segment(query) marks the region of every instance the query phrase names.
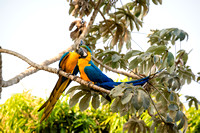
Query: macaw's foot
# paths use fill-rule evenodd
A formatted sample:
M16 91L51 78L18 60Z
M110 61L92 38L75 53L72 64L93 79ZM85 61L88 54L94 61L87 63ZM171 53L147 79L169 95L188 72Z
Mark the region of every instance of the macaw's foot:
M60 71L62 71L62 69L60 67L57 71L58 76L59 75Z
M86 86L90 87L90 84L94 84L92 83L94 82L88 81L88 85Z
M81 77L74 75L72 76L74 76L73 79L73 80L77 80L76 79Z

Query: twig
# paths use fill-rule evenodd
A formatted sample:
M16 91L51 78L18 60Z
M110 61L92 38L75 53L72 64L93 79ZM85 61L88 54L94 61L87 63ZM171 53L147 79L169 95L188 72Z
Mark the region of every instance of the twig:
M137 75L129 73L124 71L119 71L121 70L114 69L104 64L100 61L94 57L92 55L92 59L96 62L102 66L106 68L106 69L119 74L122 74L129 77L136 79L141 79L141 77Z
M147 83L150 85L159 92L169 105L171 103L169 102L167 98L166 100L166 98L163 94L162 92L149 82Z
M150 93L147 91L145 92L147 92L152 103L157 113L161 120L165 123L167 123L162 117L157 108L152 98L151 97Z
M5 53L13 55L21 59L26 62L30 65L40 70L44 70L49 72L57 74L57 73L63 76L71 79L72 80L84 85L94 89L98 91L107 93L108 95L110 92L110 91L95 85L87 82L88 81L83 80L79 77L77 77L63 71L59 70L58 69L45 66L40 65L33 62L24 56L16 52L10 50L4 49L0 49L0 53Z

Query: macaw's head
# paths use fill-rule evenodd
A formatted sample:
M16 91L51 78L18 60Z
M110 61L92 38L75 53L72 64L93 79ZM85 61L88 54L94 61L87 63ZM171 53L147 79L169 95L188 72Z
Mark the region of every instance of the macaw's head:
M88 52L90 52L91 55L92 53L91 49L87 46L85 45L81 45L77 52L77 53L81 55L81 58L86 58L88 56Z

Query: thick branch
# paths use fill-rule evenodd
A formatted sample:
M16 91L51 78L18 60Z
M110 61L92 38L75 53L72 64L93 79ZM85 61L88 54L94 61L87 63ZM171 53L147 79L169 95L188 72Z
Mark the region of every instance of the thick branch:
M44 70L52 73L56 73L57 75L57 73L65 77L70 78L70 79L75 81L79 83L94 89L98 91L103 92L109 94L110 92L110 91L95 85L87 82L87 81L81 79L80 77L74 76L70 74L63 71L59 70L58 69L45 66L40 65L33 62L24 56L20 54L13 51L8 50L4 49L0 49L0 53L5 53L13 55L23 60L29 64L30 65L40 70Z
M28 69L23 72L22 72L11 79L7 81L3 81L2 83L2 87L6 87L10 86L14 84L16 84L21 80L27 76L28 76L38 71L39 71L39 70L33 67L32 67ZM44 65L47 66L59 60L64 53L72 50L72 46L71 46L65 50L64 51L60 53L56 56L52 58L47 60L40 64L40 65Z
M130 77L136 79L141 79L141 77L137 75L132 74L124 71L119 71L121 70L114 69L104 64L100 61L94 57L92 57L93 60L102 66L106 68L106 69L116 73L124 75L128 77Z

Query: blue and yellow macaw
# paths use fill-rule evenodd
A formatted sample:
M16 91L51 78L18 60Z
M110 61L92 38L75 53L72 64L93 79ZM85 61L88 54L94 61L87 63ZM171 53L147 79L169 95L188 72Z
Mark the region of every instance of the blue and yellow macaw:
M91 59L92 53L92 52L88 46L84 45L80 46L80 48L81 52L82 50L80 58L78 61L78 65L80 73L81 78L84 80L89 81L87 82L92 82L98 86L102 87L109 90L113 89L116 86L124 82L115 82L111 79L106 76L97 66L95 66ZM149 76L147 77L137 80L126 82L125 83L136 85L142 85L148 81L149 80Z
M45 109L42 115L40 122L44 121L43 120L48 118L50 114L54 107L54 106L59 98L63 92L69 85L71 83L71 79L69 79L60 75L59 74L59 78L53 90L50 95L49 99L42 105L38 111L42 110L44 107ZM77 63L80 56L76 51L72 52L66 52L61 58L59 64L59 68L67 73L71 73L72 75L76 75L78 72L78 68Z

